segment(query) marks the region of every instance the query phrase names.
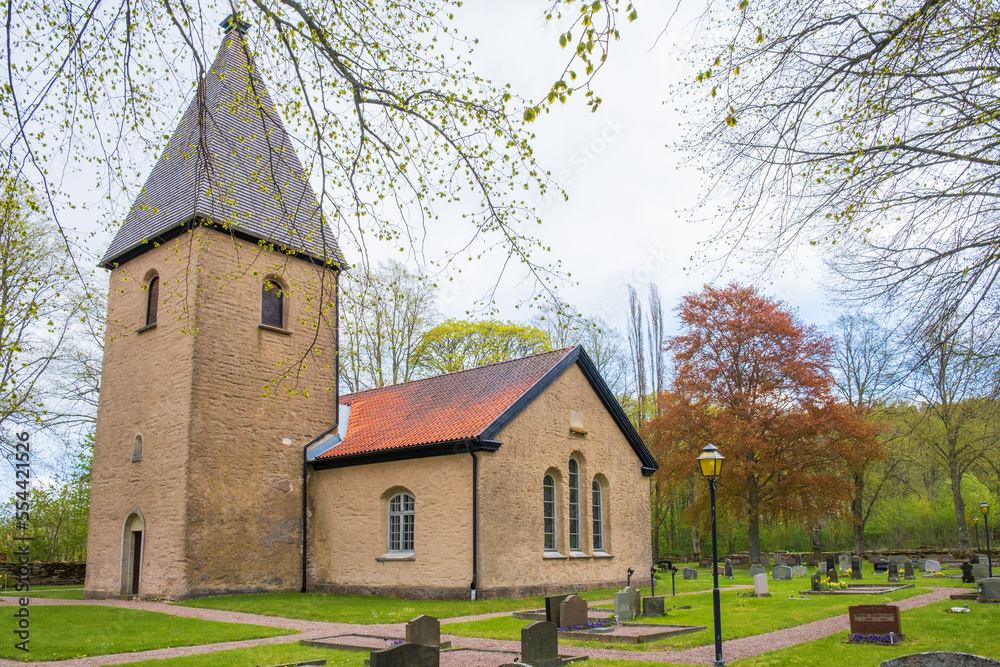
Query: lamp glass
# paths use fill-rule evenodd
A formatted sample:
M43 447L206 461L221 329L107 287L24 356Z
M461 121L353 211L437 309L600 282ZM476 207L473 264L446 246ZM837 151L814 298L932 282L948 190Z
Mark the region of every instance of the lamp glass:
M724 458L717 450L714 445L708 444L702 451L698 458L698 462L703 476L709 479L716 479L721 476L722 465Z
M988 514L990 507L988 503L984 501L980 505L980 507L981 511L984 516Z

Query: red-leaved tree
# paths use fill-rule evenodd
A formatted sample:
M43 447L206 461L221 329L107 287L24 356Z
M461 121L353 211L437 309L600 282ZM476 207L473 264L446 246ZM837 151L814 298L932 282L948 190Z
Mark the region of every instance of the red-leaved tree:
M770 518L790 518L808 524L822 514L846 512L851 496L851 484L839 473L861 444L875 440L878 431L851 408L833 399L832 342L813 327L802 324L778 302L765 298L754 288L732 284L723 288L707 287L700 293L686 296L678 309L682 332L668 339L665 347L673 356L675 374L671 390L661 395L660 412L647 431L654 447L665 459L661 467L691 466L701 447L713 442L726 458L718 498L721 510L748 523L751 561L760 562L760 520Z

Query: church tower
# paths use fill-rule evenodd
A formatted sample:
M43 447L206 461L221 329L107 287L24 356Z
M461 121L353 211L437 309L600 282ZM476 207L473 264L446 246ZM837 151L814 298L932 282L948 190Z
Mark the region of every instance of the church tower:
M221 48L100 265L110 271L107 327L94 456L85 597L94 598L141 595L180 598L227 592L298 590L302 585L304 488L303 447L337 422L337 283L342 257L253 59L241 24L229 17Z

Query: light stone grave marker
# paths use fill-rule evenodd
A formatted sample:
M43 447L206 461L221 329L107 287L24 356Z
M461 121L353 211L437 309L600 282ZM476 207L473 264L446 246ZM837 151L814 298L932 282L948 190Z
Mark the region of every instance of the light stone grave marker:
M791 568L791 576L794 578L803 577L808 575L808 571L806 567L801 565L796 565Z
M764 574L766 571L763 565L755 563L750 565L750 572L751 576L755 576L759 574Z
M929 559L925 561L924 568L925 573L941 573L941 567L940 562L934 559Z
M756 597L770 597L768 590L768 581L766 573L761 573L754 576L754 591Z
M839 568L841 573L844 573L851 568L851 555L845 552L840 554L839 559Z

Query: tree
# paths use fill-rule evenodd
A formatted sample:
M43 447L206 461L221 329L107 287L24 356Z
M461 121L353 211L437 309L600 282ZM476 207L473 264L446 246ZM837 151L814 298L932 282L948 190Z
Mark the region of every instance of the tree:
M15 422L42 424L46 417L44 377L59 356L77 312L70 296L73 278L65 245L44 221L37 203L24 185L10 178L1 178L0 183L0 333L0 432L4 432ZM3 453L9 458L13 452L1 438Z
M494 320L478 321L447 320L426 332L415 355L423 372L429 375L454 372L543 352L550 349L548 337L542 330L532 326Z
M870 316L851 314L839 316L834 325L835 353L835 384L845 402L869 420L877 420L879 409L898 387L901 374L891 332L882 327ZM896 469L900 463L900 456L890 456L884 440L874 439L867 442L859 442L855 454L845 465L847 474L854 487L851 503L855 553L861 556L865 551L865 528L880 495L886 484L896 477Z
M951 322L944 322L921 333L914 351L915 371L912 377L913 391L923 404L912 425L915 439L931 457L935 464L947 472L958 530L959 551L971 552L962 487L964 476L979 464L989 450L995 448L993 436L998 415L996 405L989 395L993 378L995 353L988 348L989 343L975 327L967 325L960 336L951 334L955 325Z
M710 14L715 24L695 56L700 73L690 93L704 100L690 149L710 155L708 192L731 192L737 203L726 202L716 240L771 265L807 243L824 252L849 298L859 303L882 297L929 323L957 309L996 317L1000 303L995 292L1000 270L1000 254L995 252L1000 201L997 197L1000 160L997 150L996 5L982 0L895 0L877 5L849 0L751 0Z
M397 261L382 262L376 270L360 270L357 279L348 274L342 281L341 314L341 377L351 392L405 382L414 378L418 371L416 352L419 344L438 316L435 306L436 291L427 278L408 269Z
M844 507L850 498L850 484L837 474L841 460L852 458L855 443L873 440L876 432L856 412L834 400L830 366L833 354L831 341L813 327L802 324L779 303L762 296L753 288L732 284L722 288L707 286L701 293L686 295L678 309L680 333L667 339L667 349L672 353L675 373L668 399L661 403L661 414L650 423L662 442L671 444L690 462L707 442L716 444L728 459L721 485L720 506L748 523L751 560L760 561L760 522L767 517L781 518L793 515L807 522L818 514Z

